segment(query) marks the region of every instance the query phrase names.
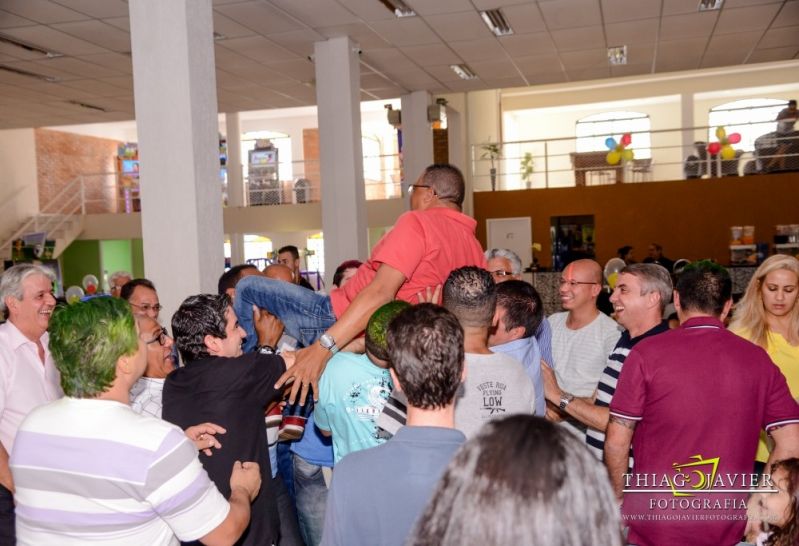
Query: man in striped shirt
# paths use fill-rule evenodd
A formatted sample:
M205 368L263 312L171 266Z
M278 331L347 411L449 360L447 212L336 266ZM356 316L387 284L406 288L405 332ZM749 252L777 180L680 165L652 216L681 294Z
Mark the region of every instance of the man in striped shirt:
M556 405L562 406L567 414L586 425L586 442L591 451L602 461L605 435L609 417L609 406L615 392L617 381L625 360L633 346L643 339L668 330L667 322L662 320L663 309L671 300L672 286L669 274L662 266L655 264L631 264L621 271L610 299L618 322L626 328L610 355L594 395L589 398L574 398L568 401L568 394L559 387L553 371L547 366L542 365L547 400Z
M50 322L50 349L61 376L66 397L32 411L18 430L10 464L16 486L17 544L55 545L116 544L176 545L178 541L199 540L208 545L234 544L250 521L250 504L261 488L258 464L235 462L230 479L232 493L228 501L219 493L198 460L196 448L179 428L159 419L134 413L129 406L129 390L146 368L146 345L153 342L151 332L139 332L127 303L115 298L97 298L58 309ZM207 447L215 443L205 432L196 438Z

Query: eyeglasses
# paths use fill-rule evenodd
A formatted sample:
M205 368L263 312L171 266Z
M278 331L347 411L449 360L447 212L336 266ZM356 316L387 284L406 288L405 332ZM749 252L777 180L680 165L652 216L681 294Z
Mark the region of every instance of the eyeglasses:
M147 303L141 304L136 304L129 301L129 304L140 309L146 313L153 309L158 314L163 307L159 304L151 304Z
M572 289L578 285L596 285L600 283L596 282L588 282L572 280L560 279L559 286L569 285Z
M495 271L491 271L490 273L495 276L512 276L514 272L503 270L497 270Z
M413 184L409 186L409 191L411 192L415 191L416 188L428 188L432 187L429 185L417 184Z
M158 342L160 346L165 346L168 337L168 333L165 327L161 327L161 328L157 336L150 340L145 342L147 346L157 342Z

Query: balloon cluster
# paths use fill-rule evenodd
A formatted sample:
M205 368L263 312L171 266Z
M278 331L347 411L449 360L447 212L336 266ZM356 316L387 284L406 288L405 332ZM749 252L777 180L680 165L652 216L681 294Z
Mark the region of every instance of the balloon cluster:
M85 294L82 288L78 286L74 285L68 288L65 292L65 298L69 304L73 304L79 302L83 298Z
M627 147L631 142L632 138L630 133L624 133L618 143L616 141L613 137L608 137L605 142L606 146L610 150L606 157L607 164L616 165L623 159L625 161L630 161L634 159L634 154L632 149L627 149Z
M97 277L91 274L88 274L83 277L82 282L83 289L90 295L94 295L97 291L99 283Z
M717 155L720 153L722 159L727 160L735 159L736 152L731 145L739 143L741 139L741 135L738 133L734 133L727 135L726 131L724 127L717 127L715 134L718 139L718 142L712 142L707 145L707 151L712 155Z

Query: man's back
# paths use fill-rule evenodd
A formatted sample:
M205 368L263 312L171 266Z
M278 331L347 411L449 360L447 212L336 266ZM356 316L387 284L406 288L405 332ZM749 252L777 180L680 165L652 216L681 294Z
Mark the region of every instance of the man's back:
M209 457L201 453L200 460L211 478L224 496L230 496L229 477L234 461L254 461L260 465L263 486L253 505L251 523L238 544L259 545L277 539L278 520L274 496L270 487L271 474L264 420L265 405L280 395L274 388L274 383L286 369L281 357L250 353L235 358L211 357L195 360L169 374L165 383L163 397L163 418L183 428L202 422L213 422L228 430L220 439L223 447Z
M469 437L473 436L485 422L514 414L534 414L535 394L532 382L519 361L509 355L501 353L482 354L466 353L465 358L466 377L460 394L455 400L455 427Z
M751 473L760 429L772 425L799 421L799 407L790 395L784 378L762 349L725 330L721 321L708 317L688 319L680 328L641 341L630 353L625 362L611 406L611 415L638 421L633 439L635 459L632 486L636 487L635 476L647 474L659 477L676 475L675 465L718 458L715 476L744 475ZM681 499L669 494L628 494L622 508L631 529L630 542L638 544L695 544L720 545L737 543L743 531L745 493L703 494L702 499L723 504L707 509L700 503L685 501L686 508L679 508ZM638 514L680 514L688 516L676 524L672 521L634 519ZM713 489L748 489L752 484L726 479L713 484ZM650 506L658 501L668 503L668 509L653 511ZM712 462L699 467L704 473L713 472ZM678 501L678 510L672 510L670 502ZM681 470L687 475L696 467ZM684 488L691 488L694 484L689 481Z
M476 224L475 220L459 211L447 208L438 207L422 211L409 211L400 216L395 225L376 245L369 260L361 266L355 276L341 289L334 289L331 293L331 300L335 314L338 318L359 292L372 281L380 265L384 263L401 272L406 278L395 297L416 304L416 295L426 288L443 284L451 271L460 267L470 265L485 267L485 259L482 249L474 234Z
M432 494L433 490L455 452L466 439L461 432L449 428L412 426L401 428L392 439L380 446L348 455L336 467L329 495L322 544L328 546L372 546L378 544L382 546L402 545Z
M198 461L196 449L178 428L159 419L136 414L127 405L112 401L63 398L32 412L19 430L11 461L16 488L18 544L54 545L81 544L125 544L170 545L176 543L175 535L184 540L195 540L209 533L225 519L229 509L227 503L208 478Z

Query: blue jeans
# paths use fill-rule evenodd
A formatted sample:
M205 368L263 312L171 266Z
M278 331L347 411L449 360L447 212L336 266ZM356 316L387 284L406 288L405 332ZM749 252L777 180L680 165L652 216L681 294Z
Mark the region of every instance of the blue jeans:
M300 529L303 539L307 546L318 546L321 542L326 505L327 489L321 467L310 463L294 452L293 456L294 476L294 483L296 498L296 503Z
M306 347L314 343L336 320L329 297L290 283L253 275L241 279L236 286L236 296L234 302L234 309L240 324L248 335L242 347L244 352L251 352L257 345L258 340L254 328L252 314L252 305L266 310L280 319L284 325L285 333L297 339L301 346Z

